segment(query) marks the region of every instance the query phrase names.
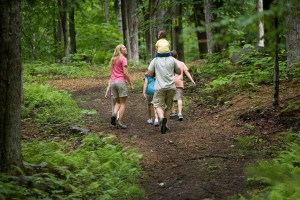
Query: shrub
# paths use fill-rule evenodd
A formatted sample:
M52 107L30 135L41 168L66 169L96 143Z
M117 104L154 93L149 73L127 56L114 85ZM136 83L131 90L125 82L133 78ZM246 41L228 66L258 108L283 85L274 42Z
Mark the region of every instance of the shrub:
M17 177L11 177L0 173L0 199L74 199L131 199L143 196L144 192L139 183L142 172L139 162L142 155L133 149L124 149L120 144L115 142L115 136L100 137L95 134L91 134L73 142L80 145L76 147L67 141L53 142L55 141L42 141L36 140L28 142L24 141L22 150L25 161L31 163L44 163L44 165L39 164L41 167L32 171L32 175L28 174Z
M81 111L75 101L71 99L70 95L65 91L59 91L54 89L47 85L33 84L26 84L24 88L24 103L22 107L22 119L32 119L41 128L43 127L45 131L49 131L58 130L78 121L81 117Z

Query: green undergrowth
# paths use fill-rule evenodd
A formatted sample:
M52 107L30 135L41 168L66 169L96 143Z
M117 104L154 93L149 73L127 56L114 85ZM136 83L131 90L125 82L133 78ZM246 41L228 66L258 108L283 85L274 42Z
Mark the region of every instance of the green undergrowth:
M244 91L250 91L254 92L260 89L260 85L271 85L273 82L273 76L274 60L272 56L262 50L258 50L247 45L247 50L243 52L243 48L238 51L236 49L234 53L229 51L219 54L208 55L206 59L201 63L191 67L191 71L193 74L195 80L201 84L197 92L198 94L198 101L208 104L223 104L229 101L234 96ZM282 51L279 58L279 69L280 81L285 80L293 82L298 81L300 77L298 68L293 68L287 69L286 65L285 52ZM233 62L233 55L238 54L238 58Z
M99 199L103 200L114 199L131 199L143 196L144 192L139 183L140 178L142 177L142 170L139 163L142 156L137 150L133 149L125 148L117 142L115 136L103 136L100 134L92 134L71 140L62 140L58 142L52 141L42 141L38 140L24 141L22 145L22 150L27 169L21 176L7 176L2 174L0 177L0 199Z
M61 90L57 90L48 85L36 84L25 84L24 89L24 100L21 111L22 120L32 120L42 132L58 132L72 124L79 122L82 116L82 112L78 106L76 101L72 99L71 95L66 91Z
M29 62L31 63L24 63L24 73L25 81L34 81L38 80L40 81L52 79L75 78L95 78L101 76L99 75L104 76L104 75L109 76L110 70L109 71L109 66L94 66L84 62L79 64L73 63L66 65L58 63L33 62Z
M246 197L242 197L239 199L264 200L300 199L300 136L300 132L288 131L285 135L283 139L286 145L284 149L278 153L278 154L275 158L268 160L261 161L246 168L247 180L248 184L251 189Z

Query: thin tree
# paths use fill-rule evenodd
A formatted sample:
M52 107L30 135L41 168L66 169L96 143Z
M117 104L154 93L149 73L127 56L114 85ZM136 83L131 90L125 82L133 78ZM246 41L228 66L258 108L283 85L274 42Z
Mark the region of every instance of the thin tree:
M196 29L196 31L198 42L199 56L200 58L209 52L208 51L207 40L206 31L201 31L198 29L202 26L204 26L204 24L202 24L203 19L205 19L204 10L204 5L202 2L198 2L198 0L194 0L193 3L193 8L194 18Z
M175 0L173 0L172 7L173 20L172 27L172 45L173 49L177 51L180 58L180 60L184 61L184 48L183 37L182 33L183 33L182 29L183 29L182 17L182 13L183 7L182 2L179 2Z
M149 25L150 39L150 45L149 54L152 58L155 53L155 44L158 38L157 37L159 31L162 30L166 30L168 33L167 26L168 20L166 16L169 11L169 10L164 1L162 0L152 0L154 1L149 1L149 17L150 21Z
M263 39L264 33L264 24L262 19L261 18L263 17L260 17L260 20L258 21L258 25L257 42L257 46L260 47L264 47L264 37ZM263 0L257 0L256 4L257 14L260 16L263 12Z
M300 65L300 14L299 12L300 8L300 4L299 0L286 0L285 3L285 25L286 39L287 57L287 61L288 67L299 67Z
M123 37L124 45L126 46L127 50L127 56L128 60L131 60L131 49L130 42L129 33L128 18L127 5L125 0L121 0L121 5L122 21L123 33Z
M279 70L279 52L278 48L279 40L279 34L278 30L279 22L277 14L274 19L275 41L274 39L275 46L274 53L274 59L273 82L274 89L273 90L273 105L275 108L279 107Z
M1 46L0 51L0 125L0 172L7 172L13 174L17 173L17 168L22 168L21 143L21 121L20 116L21 106L22 84L21 46L21 0L0 0L0 42Z
M123 32L122 21L122 13L121 0L117 0L116 4L117 2L117 7L118 13L117 11L118 15L117 17L118 21L118 32L121 34Z
M216 21L217 17L214 13L214 10L217 9L223 5L223 1L221 0L217 1L211 0L204 0L204 5L205 21L206 33L207 39L208 53L214 53L221 52L221 46L219 42L220 41L215 41L213 40L214 34L218 33L221 31L219 29L213 26L213 23Z
M64 43L64 51L65 63L68 63L69 61L69 50L68 33L67 15L67 0L58 0L58 4L61 24L62 32Z
M72 4L69 11L69 26L70 42L70 53L73 54L77 53L76 40L76 36L75 19L75 4Z
M106 24L107 23L111 22L110 21L109 12L109 7L108 0L103 0L104 9L105 15Z
M212 0L204 0L204 4L205 22L206 31L207 41L207 45L208 53L210 54L215 52L214 48L213 39L213 34L212 23L214 19L213 17L212 10L213 4Z
M131 57L131 60L138 62L139 60L138 41L138 26L137 7L137 0L128 0L127 3L131 6L126 6L128 15L127 13L128 20L127 18L129 34L130 48L131 54L130 52Z

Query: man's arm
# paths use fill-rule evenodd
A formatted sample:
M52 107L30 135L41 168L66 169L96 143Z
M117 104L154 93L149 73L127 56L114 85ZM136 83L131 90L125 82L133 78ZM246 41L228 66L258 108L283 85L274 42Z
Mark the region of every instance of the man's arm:
M175 67L174 72L179 75L181 74L181 69L180 65L174 57Z
M146 73L148 76L154 77L155 75L155 71L154 60L156 59L153 59L150 63L148 69Z

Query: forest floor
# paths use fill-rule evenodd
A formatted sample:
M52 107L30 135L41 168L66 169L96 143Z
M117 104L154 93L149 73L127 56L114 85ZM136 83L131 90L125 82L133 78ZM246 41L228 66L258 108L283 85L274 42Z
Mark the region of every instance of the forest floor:
M54 80L47 82L60 89L64 89L72 92L74 98L80 102L82 109L97 110L97 116L91 115L87 120L87 128L92 132L101 132L115 135L126 148L137 148L143 155L141 162L145 175L141 181L146 193L145 199L152 200L194 200L207 199L220 200L246 193L248 187L246 183L245 167L261 158L258 148L237 142L237 137L256 136L255 145L260 146L260 150L279 146L278 136L292 126L299 130L299 112L282 114L272 109L272 86L262 86L258 92L253 93L245 92L233 98L230 103L214 107L201 104L193 99L196 94L187 88L184 94L189 101L189 105L185 105L183 121L171 120L170 125L171 131L165 134L160 134L160 128L146 123L146 106L142 96L142 91L136 91L129 96L125 122L129 128L125 130L118 129L110 126L111 108L111 100L104 97L108 76L95 79L74 79ZM300 85L285 83L280 86L281 105L288 103L291 99L299 98L300 90ZM143 72L133 72L134 80L143 79ZM264 154L264 158L272 157L272 155ZM296 117L286 120L291 114Z

